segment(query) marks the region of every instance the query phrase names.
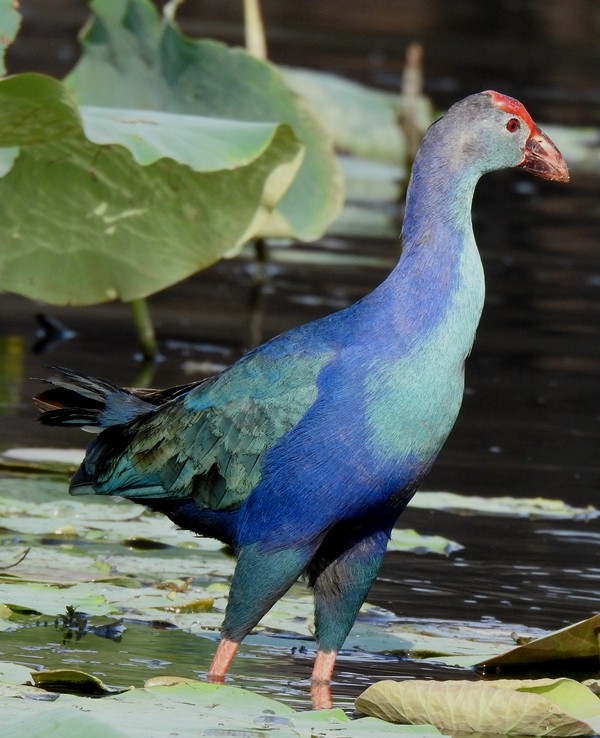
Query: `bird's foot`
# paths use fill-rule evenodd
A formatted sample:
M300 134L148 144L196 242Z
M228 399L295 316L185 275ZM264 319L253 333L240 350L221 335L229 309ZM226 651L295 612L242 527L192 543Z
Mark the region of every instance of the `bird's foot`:
M225 638L220 641L208 672L208 681L211 683L224 683L226 674L231 663L238 649L239 643Z

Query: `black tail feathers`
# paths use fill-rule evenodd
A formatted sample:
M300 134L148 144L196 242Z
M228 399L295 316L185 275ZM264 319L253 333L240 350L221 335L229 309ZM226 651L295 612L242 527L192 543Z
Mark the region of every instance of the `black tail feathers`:
M86 426L100 429L127 423L155 409L156 405L141 398L131 391L121 388L102 379L90 377L62 367L50 367L61 376L43 381L53 386L34 397L34 402L40 411L39 420L43 424L57 426Z

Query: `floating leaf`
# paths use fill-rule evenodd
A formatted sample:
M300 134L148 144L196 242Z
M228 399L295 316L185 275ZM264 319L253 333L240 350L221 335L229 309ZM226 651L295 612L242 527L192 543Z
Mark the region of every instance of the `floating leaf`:
M0 453L0 469L5 471L20 472L38 472L42 474L57 474L72 475L76 470L82 461L85 453L82 449L23 448L12 448Z
M471 666L493 655L500 654L514 643L513 633L514 625L497 625L493 626L488 623L423 618L418 620L402 620L385 611L375 610L371 612L367 606L357 621L344 645L344 649L355 648L365 652L390 653L416 659L427 659L436 663L457 664ZM518 626L525 635L533 634L538 635L540 630L528 629Z
M422 554L429 553L435 553L442 554L447 556L464 548L461 544L452 541L441 536L429 535L423 535L412 529L394 529L388 547L388 551L403 552L410 552Z
M1 144L22 147L9 172L0 179L0 224L6 236L0 249L0 288L55 304L91 304L119 298L126 301L139 299L164 288L209 265L256 234L297 173L304 148L289 126L271 122L220 121L210 118L152 111L79 110L67 90L57 81L36 73L0 80ZM34 199L36 209L26 207Z
M35 686L49 691L90 696L101 696L121 693L128 690L114 688L106 685L99 678L85 672L71 669L57 669L31 672L31 678Z
M22 561L9 568L4 568L4 562L21 550L17 548L3 546L0 556L0 580L6 583L17 582L32 582L65 586L83 582L106 582L117 583L123 586L136 586L136 581L133 577L127 580L125 575L117 573L108 566L103 564L94 557L85 555L79 550L70 550L65 547L60 548L32 547ZM2 616L2 610L0 605L0 616Z
M164 609L168 612L173 612L177 614L194 614L210 612L214 604L214 599L209 597L204 598L199 598L187 603L174 606L167 605Z
M19 685L24 684L30 680L30 669L24 666L4 661L0 661L0 683L7 684L12 684Z
M277 701L236 687L208 684L190 680L171 679L164 685L149 686L93 700L68 694L50 695L32 688L27 691L26 699L15 699L21 688L13 688L13 696L3 696L0 689L0 732L15 738L102 738L109 736L117 738L144 738L175 734L181 738L196 738L199 734L245 738L263 738L267 734L272 738L370 738L374 735L390 736L415 735L415 728L392 725L370 718L351 721L340 709L297 712ZM420 728L418 735L436 736L440 733L430 726ZM81 675L94 681L95 677Z
M170 13L161 21L155 8L146 0L130 0L116 5L110 0L95 0L90 4L96 16L82 37L83 54L75 69L67 79L67 84L81 103L88 105L156 110L240 121L280 122L289 124L306 146L306 154L300 170L289 191L277 205L277 233L311 239L318 237L339 211L343 197L342 177L334 156L331 140L313 114L309 104L289 89L278 69L270 63L256 59L241 49L232 49L211 40L196 40L183 36L176 27ZM230 200L231 189L226 189L227 214L236 211ZM273 229L266 223L261 232L273 235Z
M133 733L121 730L119 726L98 719L88 714L83 714L72 707L66 708L52 709L51 715L44 712L32 715L32 700L36 699L30 691L26 696L28 706L27 713L20 718L18 727L11 729L12 734L11 738L79 738L83 737L90 738L131 738ZM37 707L39 711L45 709Z
M163 515L150 513L145 507L126 500L105 499L101 497L86 498L74 498L69 495L67 483L61 479L0 476L0 528L30 536L46 536L62 529L90 541L123 542L127 540L143 539L160 544L211 551L222 550L222 544L214 540L200 538L192 532L180 530Z
M568 626L544 636L528 642L509 651L482 662L478 666L485 670L507 670L517 665L593 658L597 659L600 655L600 644L599 640L600 626L600 613L587 619Z
M165 686L172 686L180 684L199 683L199 680L189 678L166 675L162 675L160 676L152 677L146 680L143 685L146 688Z
M5 621L7 620L12 616L13 612L9 607L3 604L0 604L0 623L1 621Z
M23 513L34 514L36 505L40 503L69 500L68 493L68 484L65 479L59 479L34 475L27 476L0 474L0 512L1 516ZM100 504L106 504L99 497Z
M9 606L11 610L39 613L53 617L60 613L65 611L67 606L72 606L77 610L90 615L111 615L118 612L116 608L108 602L102 594L91 591L83 585L77 585L67 588L60 588L32 583L12 583L0 582L0 602Z
M395 723L431 723L442 731L509 735L560 736L592 735L600 729L600 700L584 685L569 679L501 680L490 683L462 681L407 680L403 682L383 681L371 686L356 699L357 711Z
M411 508L432 509L464 515L480 514L535 519L556 519L590 520L597 518L600 514L598 510L591 505L585 508L579 508L571 506L561 500L538 497L532 498L496 497L466 496L448 492L419 492L411 501Z
M0 563L13 563L26 544L32 546L31 552L19 565L4 572L4 582L0 582L0 602L54 616L72 602L73 597L91 597L100 593L105 608L134 620L167 622L191 633L217 632L220 627L229 589L227 580L233 573L236 560L223 554L221 543L180 530L163 516L146 512L143 507L127 501L68 496L65 481L42 478L0 477L0 526L0 543L4 537L5 553ZM512 643L510 634L514 627L492 628L487 624L423 621L412 623L400 621L391 614L366 605L343 648L353 650L406 654L414 658L437 657L441 659L467 657L474 663L506 650ZM296 584L262 620L256 631L262 634L287 633L313 639L313 594L302 584ZM77 546L40 546L40 541L57 529L71 524L78 532ZM443 553L452 545L445 539L424 539L410 532L403 546L418 550L427 547ZM167 548L134 552L114 547L139 535ZM192 577L191 586L172 593L161 587L164 580ZM201 598L215 599L211 612L186 612L186 606ZM39 590L34 583L40 581L64 586ZM8 543L18 533L22 540L17 547ZM40 591L44 593L42 600L36 599ZM394 540L404 534L394 532ZM91 614L82 603L80 609ZM20 624L8 620L13 628Z

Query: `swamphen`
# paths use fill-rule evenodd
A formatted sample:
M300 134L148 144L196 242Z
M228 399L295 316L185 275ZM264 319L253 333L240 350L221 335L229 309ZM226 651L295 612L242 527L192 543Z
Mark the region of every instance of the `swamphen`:
M464 362L471 349L484 300L484 276L471 224L471 204L476 183L485 172L518 166L547 180L568 181L567 167L558 149L540 130L520 102L490 90L461 100L428 130L417 153L408 190L401 261L381 285L351 307L273 338L211 379L162 391L125 389L63 369L61 378L36 398L43 424L67 426L96 426L100 431L71 482L71 494L121 495L165 514L179 526L231 545L238 557L219 644L208 675L214 681L222 681L241 641L302 574L314 590L317 655L312 674L315 703L325 705L335 659L376 576L394 524L431 467L457 417L463 396Z

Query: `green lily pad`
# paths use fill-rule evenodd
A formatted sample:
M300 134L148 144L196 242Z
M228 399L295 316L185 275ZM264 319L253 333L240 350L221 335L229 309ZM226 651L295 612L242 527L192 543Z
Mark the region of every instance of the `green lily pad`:
M77 469L84 457L83 449L22 448L11 448L0 453L0 470L9 472L28 473L37 472L43 474L72 475Z
M408 680L403 682L383 681L371 686L356 699L356 707L360 712L396 723L431 723L442 731L484 734L547 736L561 736L594 735L600 728L600 700L584 685L569 679L501 680L490 683L461 681Z
M5 684L10 684L21 685L30 681L30 669L24 666L4 661L0 661L0 683Z
M405 164L407 156L405 138L400 122L404 114L405 100L401 95L373 89L330 73L298 68L285 68L283 72L287 82L296 92L309 100L316 114L328 132L333 138L338 149L356 156L383 161L387 163ZM422 96L416 99L411 98L411 104L416 110L416 123L423 134L434 118L430 100Z
M129 690L119 689L108 686L97 677L82 671L70 669L43 670L31 673L31 678L35 686L48 691L89 696L102 696L121 693Z
M85 602L98 596L102 612L117 613L132 620L166 622L192 634L216 634L220 628L229 592L229 582L236 560L224 553L220 543L179 530L166 517L150 513L132 502L67 496L65 481L34 477L0 478L0 534L5 541L0 563L0 583L0 604L56 617L70 604L89 614L93 614ZM488 624L422 621L409 624L366 604L343 648L365 652L399 653L413 658L466 659L472 664L505 651L514 643L510 635L515 626L493 629ZM309 639L313 637L314 602L311 591L299 582L282 598L262 620L255 632L262 638L291 634ZM459 545L440 537L421 537L413 531L394 531L390 549L448 555ZM124 544L138 536L165 548L125 550ZM192 578L188 587L164 587L165 580L180 580ZM197 601L207 599L212 603L208 611L198 606ZM26 546L32 546L26 557L13 567ZM47 536L63 545L43 546ZM14 628L22 625L9 615L5 620ZM76 535L76 539L56 536L56 531ZM23 540L17 545L8 543L17 533ZM40 589L40 582L57 585Z
M0 180L0 197L3 203L0 225L6 235L0 250L0 288L54 304L91 304L119 298L128 302L152 294L215 262L256 234L295 177L305 148L289 126L276 122L219 121L212 118L153 111L127 111L111 109L79 109L67 89L54 79L37 74L25 74L0 80L0 145L21 148L11 168ZM34 211L25 207L32 199L37 202Z
M525 643L509 651L479 663L478 666L484 670L503 671L519 665L537 663L596 658L600 657L600 644L598 636L600 629L600 613L589 618Z
M2 548L0 555L0 580L6 583L17 582L32 582L65 586L85 582L106 582L133 587L138 586L137 580L132 576L117 571L105 563L92 556L83 554L80 549L64 547L60 548L54 546L49 550L45 547L32 547L19 562L7 569L5 563L11 556L22 557L22 550L12 546ZM2 612L0 607L0 617Z
M370 623L368 618L359 617L344 645L345 649L352 648L367 653L389 653L417 659L452 665L472 666L486 658L490 658L503 652L514 643L513 632L515 626L505 625L492 626L487 623L460 621L427 619L411 620L400 620L388 614L387 623L385 617L378 618L377 624ZM539 630L519 627L524 635L539 634ZM368 615L368 608L363 611Z
M45 75L34 73L27 73L8 77L0 80L0 147L5 148L31 145L66 139L80 135L82 131L81 115L70 94L60 82Z
M96 738L114 737L143 738L175 734L181 738L191 738L199 735L228 736L239 738L264 738L267 734L273 738L370 738L374 735L416 735L413 727L391 725L372 718L351 721L340 709L298 712L272 699L239 688L198 682L173 680L170 685L146 687L93 700L67 694L53 695L51 701L43 699L43 690L29 689L26 700L0 695L0 730L13 738L78 738L84 735ZM430 726L422 728L419 734L435 736L440 733Z
M592 506L581 508L574 507L561 500L538 497L532 498L497 497L465 496L448 492L419 492L411 501L411 508L432 509L463 515L482 514L496 516L538 519L548 519L561 520L565 519L582 520L589 520L597 518L600 514L598 510Z
M388 551L403 552L410 552L422 554L431 553L443 554L447 556L464 548L465 547L460 544L440 536L430 535L423 535L412 529L394 529L388 547Z
M276 217L261 227L262 234L271 235L291 235L305 239L313 239L321 235L340 209L343 197L343 182L334 154L331 140L304 99L290 91L281 73L274 65L255 58L241 49L232 49L211 40L197 40L184 36L174 24L172 7L161 20L153 5L147 0L130 0L116 5L110 0L95 0L90 3L95 16L82 35L83 53L76 67L65 81L80 103L87 105L160 111L241 121L287 123L304 143L306 150L304 161L289 191L276 206Z
M8 584L2 581L0 585L0 602L10 607L11 610L37 613L54 617L59 613L64 612L67 606L72 606L77 610L90 615L114 615L119 611L100 593L92 591L84 585L76 585L66 588L60 588L34 583L25 583L17 582ZM123 588L124 593L128 591Z
M64 500L69 500L68 493L68 485L65 479L60 479L35 475L28 476L24 475L0 474L0 515L5 516L24 512L34 514L36 504ZM104 500L99 498L99 504L106 504Z

